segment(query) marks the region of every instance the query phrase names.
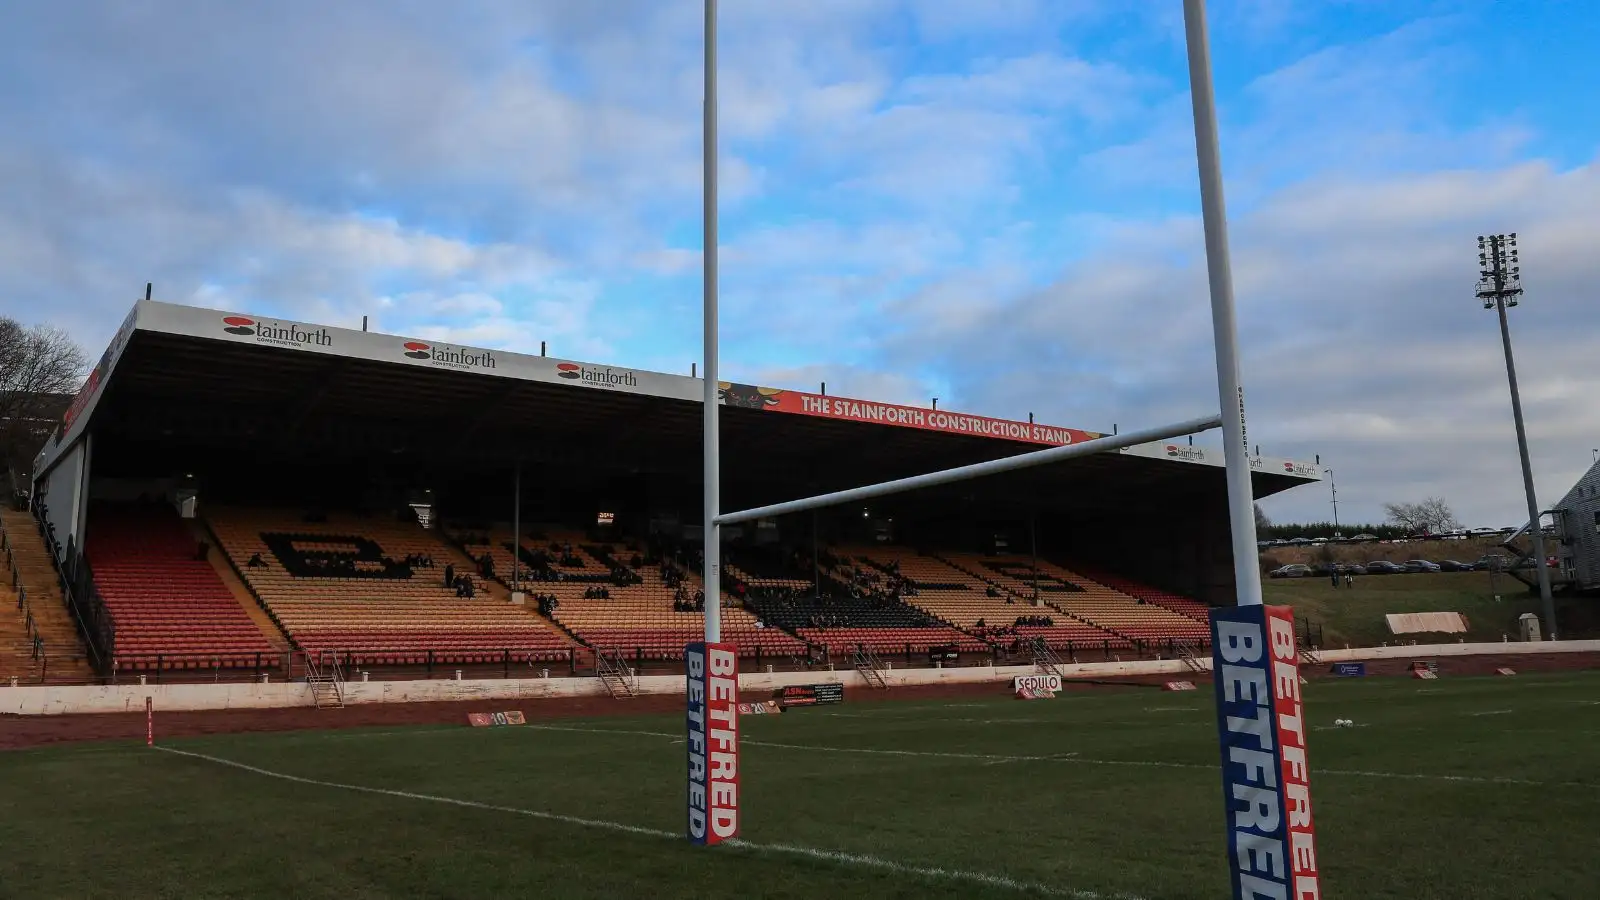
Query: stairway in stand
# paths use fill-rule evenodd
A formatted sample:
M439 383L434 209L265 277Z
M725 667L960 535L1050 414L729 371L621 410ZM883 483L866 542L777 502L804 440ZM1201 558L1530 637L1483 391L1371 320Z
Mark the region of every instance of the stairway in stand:
M1176 641L1174 647L1178 657L1189 671L1196 674L1208 674L1210 670L1209 659L1203 662L1201 658L1201 649L1186 641Z
M618 654L602 652L596 655L596 673L612 697L616 699L632 698L636 692L636 679L624 660Z
M1050 648L1045 640L1036 638L1032 644L1033 661L1036 668L1041 674L1054 675L1059 678L1065 678L1060 668L1064 663Z
M863 648L852 652L852 662L857 672L861 674L868 686L875 690L886 690L888 686L882 674L887 667L883 661L871 650Z
M31 633L27 623L27 613L18 608L18 593L13 589L11 569L0 564L0 677L6 685L13 676L21 683L57 683L87 683L95 679L78 627L63 598L57 574L35 520L28 511L0 509L0 523L4 526L20 586L26 591L28 609L34 622ZM32 632L43 640L43 658L33 658ZM1 564L6 556L0 553Z
M311 690L316 708L344 708L343 694L344 682L343 671L336 653L326 652L318 655L307 655L305 660L306 668L305 680Z

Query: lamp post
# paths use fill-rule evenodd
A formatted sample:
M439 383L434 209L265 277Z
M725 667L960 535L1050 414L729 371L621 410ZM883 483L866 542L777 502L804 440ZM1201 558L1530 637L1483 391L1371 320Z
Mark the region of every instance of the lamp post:
M1516 233L1478 236L1479 279L1475 293L1485 308L1497 310L1505 358L1530 526L1532 533L1537 577L1546 634L1551 641L1557 639L1553 600L1544 541L1543 528L1534 485L1507 317L1507 308L1518 306L1522 293Z

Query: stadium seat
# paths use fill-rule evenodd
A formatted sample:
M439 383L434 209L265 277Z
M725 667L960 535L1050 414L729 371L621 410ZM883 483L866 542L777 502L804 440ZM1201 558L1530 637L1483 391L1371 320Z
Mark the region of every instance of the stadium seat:
M543 539L521 538L522 551L549 553L551 545L570 548L577 565L552 567L564 577L560 581L532 581L524 588L532 595L549 595L559 600L552 618L597 651L615 653L634 660L680 660L687 644L704 638L704 613L673 610L674 591L662 578L659 565L635 568L627 564L632 554L563 528L537 528ZM805 658L809 652L806 642L767 624L741 607L731 593L723 591L722 639L735 645L742 657ZM691 596L704 588L698 575L680 570L684 591ZM510 548L509 529L496 528L490 533L494 546ZM614 569L622 569L637 583L618 585L609 577ZM585 591L602 586L610 596L606 598L585 598Z
M198 556L200 542L171 508L165 506L97 504L91 513L86 552L97 589L116 622L114 658L118 670L228 668L252 667L276 662L277 652L208 562Z
M468 558L417 523L352 516L318 516L314 523L293 512L223 509L211 514L211 525L237 569L299 649L312 654L331 652L355 664L379 665L560 662L569 660L575 643L529 609L508 603L504 592L486 588L471 599L460 597L443 582L446 565L483 583ZM319 570L329 559L349 562L336 570ZM432 559L433 566L413 566L405 561L414 557ZM250 560L259 554L262 565L251 567Z
M959 565L960 556L940 558L921 554L906 548L880 546L849 548L843 551L884 574L893 571L910 580L914 591L904 597L905 602L943 620L1003 646L1012 643L1029 643L1040 638L1053 649L1083 648L1122 649L1130 646L1128 639L1050 608L1032 605L1029 596L1003 590ZM1047 617L1053 620L1051 625L1015 625L1020 617ZM992 586L997 596L989 595Z

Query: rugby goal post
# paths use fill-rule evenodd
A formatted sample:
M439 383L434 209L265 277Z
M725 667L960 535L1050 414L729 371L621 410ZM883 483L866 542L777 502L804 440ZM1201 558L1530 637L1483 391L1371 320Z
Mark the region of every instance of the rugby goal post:
M1238 356L1236 315L1204 0L1183 0L1215 353L1219 414L989 461L735 512L720 510L718 286L717 0L704 0L703 185L703 318L704 642L689 645L686 652L689 780L688 835L697 844L715 844L738 835L737 652L721 642L721 526L1008 472L1222 427L1237 607L1213 611L1211 627L1231 885L1235 900L1263 897L1313 900L1318 894L1293 621L1286 609L1263 607L1256 542L1244 394Z

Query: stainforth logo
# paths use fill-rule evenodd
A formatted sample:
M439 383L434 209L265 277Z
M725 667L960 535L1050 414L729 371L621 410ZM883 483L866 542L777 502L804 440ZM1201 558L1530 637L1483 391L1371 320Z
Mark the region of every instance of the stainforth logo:
M1168 444L1165 448L1166 455L1171 458L1189 461L1197 461L1204 460L1205 454L1203 449L1193 447Z
M616 370L609 367L603 368L592 368L572 363L558 363L556 367L556 374L563 379L578 381L588 384L609 387L637 387L638 379L634 372L626 370Z
M409 358L427 361L439 366L461 369L497 369L497 360L491 351L483 350L474 350L444 345L434 345L418 341L409 341L402 344L403 355Z
M332 346L332 337L327 328L310 329L293 323L284 323L267 320L257 320L242 316L225 316L222 320L225 332L234 335L255 337L257 342L294 347L311 345L325 347Z

